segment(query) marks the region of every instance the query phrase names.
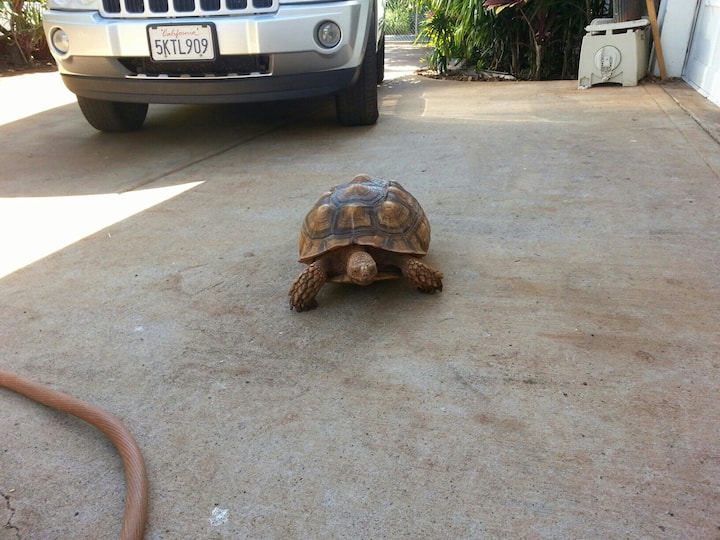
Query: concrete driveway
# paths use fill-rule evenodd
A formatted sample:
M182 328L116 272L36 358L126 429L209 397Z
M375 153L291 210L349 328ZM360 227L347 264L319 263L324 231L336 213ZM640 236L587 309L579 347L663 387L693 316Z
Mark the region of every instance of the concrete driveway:
M411 46L388 46L388 79L381 89L381 118L375 127L350 129L337 126L331 99L257 106L151 107L146 129L136 134L108 135L92 131L53 73L0 79L3 103L19 104L0 127L0 366L105 408L123 420L143 449L150 479L148 538L720 538L720 216L720 147L711 135L720 123L719 113L681 83L577 90L575 81L533 83L437 81L412 75L421 54ZM113 539L119 532L125 498L122 465L111 443L89 425L0 389L0 539ZM287 287L304 266L297 263L297 236L303 215L324 190L361 172L399 181L420 200L434 229L428 261L445 273L445 291L422 296L402 282L383 282L368 288L325 285L316 311L296 313L287 308Z

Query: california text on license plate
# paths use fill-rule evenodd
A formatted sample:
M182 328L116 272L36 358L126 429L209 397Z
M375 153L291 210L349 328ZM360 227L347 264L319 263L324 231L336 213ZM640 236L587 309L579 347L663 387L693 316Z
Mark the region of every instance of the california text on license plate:
M162 25L148 26L148 35L151 52L151 56L154 61L195 60L210 61L215 59L215 52L213 27L209 25Z

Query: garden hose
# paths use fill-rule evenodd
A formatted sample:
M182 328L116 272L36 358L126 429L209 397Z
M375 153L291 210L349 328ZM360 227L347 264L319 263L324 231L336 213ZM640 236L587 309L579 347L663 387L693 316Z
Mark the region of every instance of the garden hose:
M120 540L142 540L147 519L148 507L148 483L144 461L138 444L130 433L119 420L112 415L86 402L9 372L0 370L0 385L42 404L72 415L92 425L108 437L120 453L125 468L126 492L125 514L120 534Z

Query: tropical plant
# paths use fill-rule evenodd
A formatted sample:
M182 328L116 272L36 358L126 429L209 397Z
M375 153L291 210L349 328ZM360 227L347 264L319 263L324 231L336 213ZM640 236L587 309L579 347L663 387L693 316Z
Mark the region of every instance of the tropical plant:
M429 59L438 64L430 66L440 71L447 67L450 57L460 60L467 66L473 65L483 69L507 71L520 78L541 79L574 77L576 73L584 27L594 18L608 15L609 4L608 0L432 0L432 8L434 16L441 14L442 34L437 29L438 25L425 25L423 31L437 49Z
M484 0L484 7L498 13L508 8L515 13L515 18L526 26L527 38L524 44L530 51L529 77L533 79L546 78L552 75L548 70L557 69L558 60L562 59L560 77L566 76L571 54L581 39L584 27L594 17L596 12L607 7L604 0L600 2L571 0ZM553 61L546 62L545 57L551 51L554 55Z
M24 63L28 64L36 60L48 60L50 56L44 34L42 23L42 16L45 6L45 0L27 2L23 0L0 0L0 33L6 48L16 50Z
M425 19L422 24L421 32L417 39L425 37L434 48L428 59L429 66L443 74L447 72L449 59L459 56L459 52L454 37L456 22L449 12L441 8L439 9L434 9L428 12Z

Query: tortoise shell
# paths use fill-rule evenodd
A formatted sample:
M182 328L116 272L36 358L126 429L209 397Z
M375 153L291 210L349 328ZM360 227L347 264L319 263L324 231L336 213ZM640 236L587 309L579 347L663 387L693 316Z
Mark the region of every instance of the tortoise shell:
M302 226L299 243L300 262L308 264L329 251L353 245L358 245L421 257L427 253L430 241L430 226L424 211L418 201L397 182L383 180L359 174L348 183L337 186L323 194L307 215Z

